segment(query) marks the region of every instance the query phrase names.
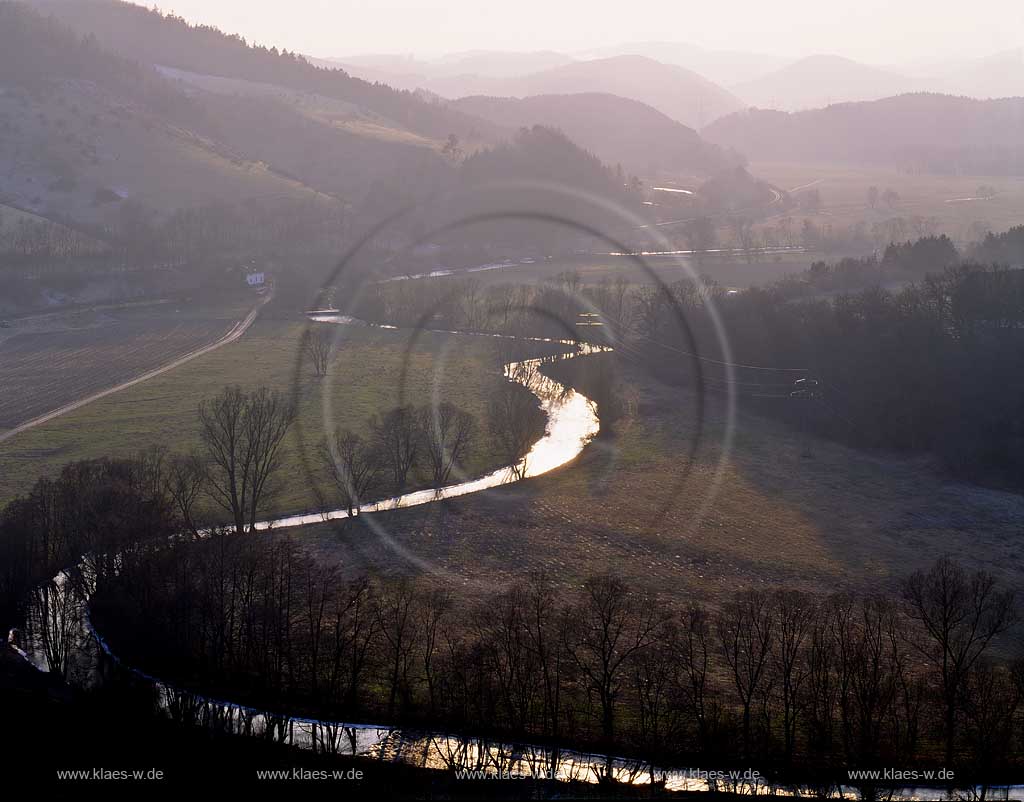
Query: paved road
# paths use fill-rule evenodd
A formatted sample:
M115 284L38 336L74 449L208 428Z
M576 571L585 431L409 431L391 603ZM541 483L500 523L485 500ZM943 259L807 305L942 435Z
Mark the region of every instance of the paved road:
M255 305L244 319L236 323L234 327L218 340L194 350L168 363L125 382L72 402L0 434L0 443L12 438L17 435L100 399L142 383L176 368L190 361L236 341L243 336L253 323L264 305L274 296L272 287Z

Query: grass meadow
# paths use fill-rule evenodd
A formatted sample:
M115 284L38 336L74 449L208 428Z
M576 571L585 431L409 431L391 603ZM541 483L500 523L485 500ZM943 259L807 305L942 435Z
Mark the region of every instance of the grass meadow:
M296 392L300 422L288 436L279 486L267 513L280 514L316 509L316 498L302 460L305 454L317 471L318 444L333 425L365 432L368 417L402 403L429 404L433 398L453 402L477 416L483 427L488 398L501 378L492 343L481 339L424 335L412 340L407 332L343 327L330 379L315 377L308 364L296 373L299 338L306 327L304 320L261 318L242 339L158 377L102 399L0 443L0 505L26 490L41 476L55 474L63 464L80 459L121 456L156 445L184 453L200 446L196 406L229 384L251 389L263 385L283 393ZM469 471L482 473L502 463L481 434L466 463ZM325 420L325 387L330 387L331 420Z

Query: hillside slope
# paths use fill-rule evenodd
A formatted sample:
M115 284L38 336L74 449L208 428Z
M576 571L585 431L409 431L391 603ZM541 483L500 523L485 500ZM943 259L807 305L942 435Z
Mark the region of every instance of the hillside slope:
M948 72L944 72L934 81L942 91L954 94L963 94L971 97L984 98L1019 97L1024 95L1024 47L1000 52L987 57L971 60Z
M835 55L816 55L805 58L755 79L732 86L733 90L748 105L761 108L785 110L798 110L825 106L831 103L873 100L916 89L913 79Z
M117 0L31 0L33 6L68 25L80 34L93 36L100 45L116 53L143 63L166 66L196 73L276 85L352 103L392 121L398 126L427 137L443 139L451 132L468 141L487 139L492 132L487 124L423 99L410 91L400 91L352 77L342 70L319 67L294 53L250 44L241 36L228 34L210 26L192 25L180 17Z
M180 207L269 196L315 198L317 193L201 133L215 125L203 103L182 94L153 71L104 53L93 41L82 41L54 22L44 19L20 4L0 3L0 167L2 200L50 217L93 223L109 222L128 198L160 212Z
M510 128L528 127L537 124L561 130L571 139L609 164L620 164L630 173L652 177L664 172L676 174L683 172L700 176L709 175L741 162L738 156L703 140L697 132L638 101L601 93L581 93L569 95L541 95L521 99L473 96L460 99L451 104L460 110Z
M794 113L752 110L720 119L700 132L710 141L739 150L755 161L792 161L891 166L916 171L986 175L1024 175L1024 98L985 100L921 93L897 96L871 102L837 104L826 108Z
M642 102L685 125L698 127L745 106L742 102L728 91L686 68L665 64L640 56L618 56L610 58L579 62L525 76L511 82L514 91L505 94L522 97L535 95L598 92L621 96Z
M622 55L613 57L570 62L552 68L516 75L497 75L483 70L446 73L429 64L392 59L388 61L374 60L364 64L346 64L346 68L368 79L388 81L400 86L422 88L448 99L476 96L525 98L542 95L564 95L590 93L610 94L638 101L685 125L696 127L744 107L743 103L722 87L685 68L637 55ZM522 59L519 63L528 64L530 60Z
M687 68L723 86L729 86L754 79L784 66L789 62L785 57L742 51L707 49L688 42L662 41L626 42L625 43L593 49L580 54L580 58L603 58L621 55L641 55L668 64L672 64Z

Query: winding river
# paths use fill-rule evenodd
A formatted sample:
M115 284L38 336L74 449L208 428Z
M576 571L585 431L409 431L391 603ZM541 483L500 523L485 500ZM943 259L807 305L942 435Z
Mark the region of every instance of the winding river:
M29 630L30 642L24 656L43 672L57 667L84 683L95 682L104 675L103 664L114 665L152 692L158 709L175 720L227 734L264 738L319 753L359 756L429 768L471 772L495 777L528 777L596 783L609 779L632 784L662 783L668 791L729 792L745 795L820 796L822 789L772 786L759 776L656 766L646 761L547 746L539 746L381 725L318 720L252 708L185 690L123 662L92 624L87 601L94 587L89 559L85 557L76 568L58 575L50 587L37 591L39 619ZM606 348L569 341L523 338L566 346L563 354L505 364L505 376L534 393L547 417L545 432L517 466L508 466L472 480L377 501L362 507L362 514L404 508L469 494L553 471L576 458L601 427L592 400L539 372L541 364L595 353ZM296 527L345 518L348 510L340 509L261 521L256 527L262 530ZM897 790L888 798L904 800L948 800L947 789L928 787ZM315 322L337 325L369 325L329 310L310 315ZM836 786L829 791L830 797L856 797L856 789ZM73 653L56 645L55 628L61 639L74 644ZM442 332L470 336L497 336L474 332ZM1011 794L1021 795L1024 785L1009 789Z
M362 513L372 513L416 506L465 495L500 486L525 478L540 476L564 465L576 458L591 439L599 432L600 424L593 402L581 393L558 382L542 373L539 368L546 362L565 360L602 351L605 347L572 341L541 338L523 338L479 332L465 332L449 330L426 330L432 333L523 340L564 346L568 350L553 357L544 357L507 363L504 367L505 375L509 380L520 384L536 396L547 419L544 434L534 444L518 465L503 467L476 479L452 484L439 489L427 489L362 505ZM302 526L349 517L346 508L331 511L296 515L256 523L259 530ZM323 310L309 315L314 322L339 325L372 325L348 316L337 314L335 310ZM395 328L388 326L375 326L379 328Z

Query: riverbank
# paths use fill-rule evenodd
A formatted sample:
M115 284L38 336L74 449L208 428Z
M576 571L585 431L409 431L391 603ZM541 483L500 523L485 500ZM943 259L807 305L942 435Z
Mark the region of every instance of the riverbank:
M265 740L227 737L194 727L186 727L151 712L145 696L121 690L84 691L73 689L49 675L34 670L7 646L0 647L0 689L3 693L5 722L18 730L4 751L7 789L31 787L60 799L67 793L101 792L105 797L162 798L201 788L205 796L214 790L227 793L241 789L277 793L300 790L339 792L347 797L411 799L428 795L434 799L651 798L651 789L597 787L530 779L502 781L458 777L454 771L435 770L359 757L322 755ZM657 792L658 797L678 796Z

